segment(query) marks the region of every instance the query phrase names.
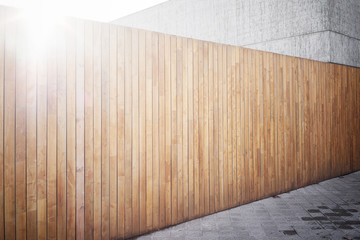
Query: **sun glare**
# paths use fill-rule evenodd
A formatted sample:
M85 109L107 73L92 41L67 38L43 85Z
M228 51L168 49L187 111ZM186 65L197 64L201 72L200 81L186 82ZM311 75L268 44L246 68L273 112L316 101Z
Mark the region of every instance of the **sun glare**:
M57 12L50 8L34 8L32 9L24 9L20 16L21 22L23 22L25 28L27 43L28 41L30 51L38 55L42 55L51 48L53 49L53 47L56 42L56 34L63 26L63 18L55 13Z

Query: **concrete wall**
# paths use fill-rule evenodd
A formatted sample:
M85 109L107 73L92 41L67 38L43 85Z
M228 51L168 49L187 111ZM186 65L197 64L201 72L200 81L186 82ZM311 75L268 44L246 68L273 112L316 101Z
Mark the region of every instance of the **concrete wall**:
M331 62L360 67L360 0L354 0L217 0L172 0L153 7L114 21L117 24L198 39L235 45L327 62Z

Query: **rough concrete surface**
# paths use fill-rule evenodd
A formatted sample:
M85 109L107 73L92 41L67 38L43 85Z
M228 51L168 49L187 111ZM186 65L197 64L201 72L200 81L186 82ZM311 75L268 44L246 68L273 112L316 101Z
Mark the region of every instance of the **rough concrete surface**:
M335 240L344 239L360 239L360 171L345 176L332 179L273 197L265 199L218 213L171 227L146 235L136 238L141 240L150 239L253 239L257 239L261 240L270 239L331 239Z
M288 55L307 58L320 61L331 62L360 67L360 0L355 0L171 0L150 8L119 19L113 22L117 24L186 37L209 41L246 47ZM346 50L342 45L347 46ZM336 44L341 44L338 48Z

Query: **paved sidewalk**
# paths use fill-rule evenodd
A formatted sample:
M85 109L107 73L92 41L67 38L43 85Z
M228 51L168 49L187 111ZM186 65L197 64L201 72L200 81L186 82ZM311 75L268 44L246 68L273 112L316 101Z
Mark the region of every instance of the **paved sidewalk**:
M272 197L198 219L146 235L139 237L138 239L243 239L350 239L360 239L360 171L345 176L332 179L323 182L286 193L282 194L277 198Z

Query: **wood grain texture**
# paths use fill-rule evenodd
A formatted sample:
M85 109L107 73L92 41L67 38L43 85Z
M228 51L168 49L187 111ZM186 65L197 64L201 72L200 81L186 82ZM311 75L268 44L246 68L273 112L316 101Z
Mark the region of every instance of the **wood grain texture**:
M108 25L102 24L101 41L101 238L106 239L110 239L110 207L109 203L110 195L110 163L109 159L110 155L110 29Z
M146 57L142 58L139 58L139 88L140 114L139 112L140 127L139 131L140 137L140 180L140 233L145 232L146 228L146 129L146 69ZM146 52L145 31L139 31L139 54L145 56Z
M75 216L76 197L75 193L76 189L75 183L76 171L75 163L76 155L75 150L76 146L75 139L76 134L75 130L76 124L76 108L75 95L76 97L75 88L75 70L76 72L75 63L75 58L76 60L75 51L76 47L75 43L75 35L74 22L69 20L66 23L73 27L69 28L72 29L71 34L67 34L66 39L66 89L67 87L66 96L67 101L66 128L66 160L67 158L66 167L66 213L67 224L66 231L67 239L75 239L75 227L76 229ZM40 140L38 137L38 144ZM37 129L40 131L40 128ZM39 84L39 78L38 81Z
M5 222L4 231L6 239L15 239L15 227L16 215L15 206L16 202L15 173L16 170L15 165L15 146L16 142L15 135L15 119L16 109L15 105L16 89L16 28L17 24L13 21L6 21L5 28L5 35L4 78L5 97L4 108L4 134L4 207L4 216ZM16 14L13 10L7 10L5 15L7 20ZM46 207L46 202L42 202L42 207ZM45 201L46 201L46 196L42 196ZM44 99L45 103L46 99Z
M124 216L125 210L124 206L125 173L124 157L125 151L125 141L124 137L125 127L125 93L124 95L125 87L125 48L124 28L117 28L117 126L118 124L117 133L117 150L118 152L117 156L118 168L117 172L118 192L117 200L118 218L118 237L124 238L124 226L125 220Z
M93 122L94 126L93 132L94 136L94 151L93 155L94 173L94 191L93 195L94 201L93 205L94 217L94 239L99 239L101 236L101 171L101 138L102 134L101 129L101 103L102 105L101 96L102 87L101 80L101 24L97 23L93 25L93 55L94 53L93 61L94 75L93 80L94 90L93 94L94 102L94 118Z
M56 195L57 207L57 239L66 239L66 140L67 136L65 131L66 127L67 100L66 97L67 92L66 77L67 77L66 70L66 44L64 30L62 29L58 31L57 36L56 55L57 73L57 162L56 177L57 191ZM91 146L88 151L92 151ZM93 129L92 125L90 129ZM88 52L91 54L91 51ZM91 181L88 182L91 184ZM91 198L88 199L91 201Z
M26 82L26 64L27 66L26 57L26 43L24 40L25 30L21 21L17 27L16 54L16 77L15 81L16 95L15 99L16 107L15 105L16 110L15 135L15 179L16 216L16 239L22 239L26 238L26 150L26 99L27 95Z
M51 32L55 38L41 51L33 46L21 21L9 21L19 12L13 9L0 7L0 239L122 239L132 237L263 198L271 196L337 176L360 170L360 69L298 58L106 24L74 19L65 19L66 28L54 27Z
M84 201L85 207L84 217L85 219L85 239L93 239L94 227L94 154L93 156L94 150L94 95L94 83L93 79L94 75L93 54L93 23L85 23L85 58L84 62L85 66L85 111L85 137L85 203Z
M0 233L1 231L0 238L2 240L5 238L4 221L5 220L4 215L5 215L4 202L5 189L4 188L4 109L5 105L4 98L4 87L5 87L4 83L5 77L4 79L5 55L5 36L6 10L4 7L0 7ZM36 199L33 199L33 201L30 201L30 206L36 205ZM29 153L36 153L36 147L32 146L33 150ZM28 184L31 183L36 186L36 182L29 180L31 181L27 181ZM35 158L31 157L30 163L33 163ZM33 216L37 211L33 212L31 216ZM32 229L30 230L36 229L36 225ZM32 117L34 114L28 118L33 119ZM29 93L32 96L33 91ZM32 136L35 134L28 134L28 135ZM32 192L31 196L35 196ZM34 130L36 136L36 129ZM36 223L36 217L34 223ZM29 84L32 86L34 84ZM36 189L35 194L36 196ZM36 117L36 111L35 114ZM31 169L34 170L34 168Z

